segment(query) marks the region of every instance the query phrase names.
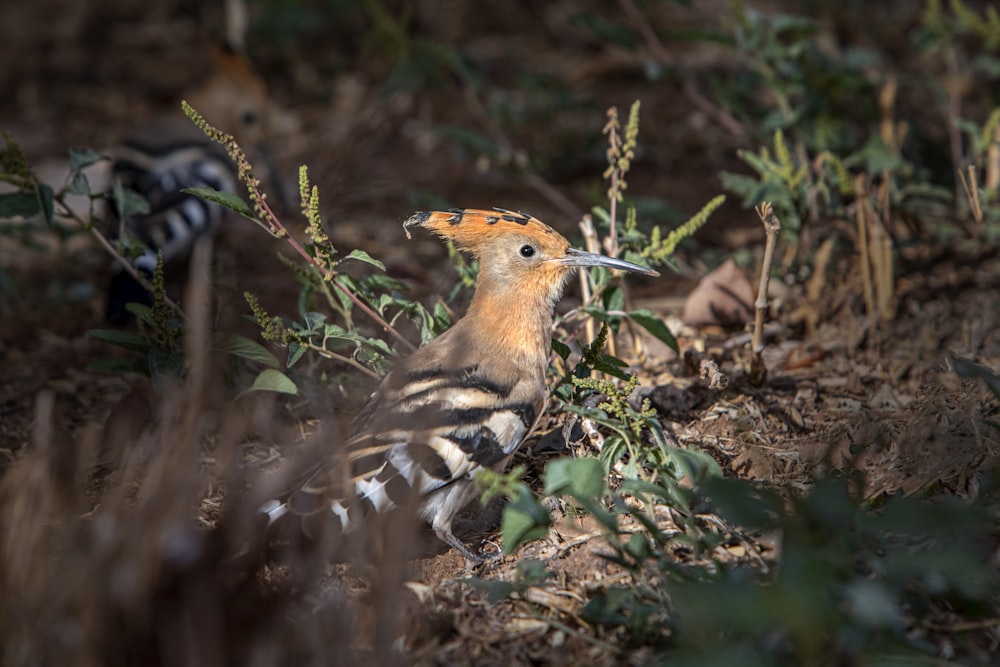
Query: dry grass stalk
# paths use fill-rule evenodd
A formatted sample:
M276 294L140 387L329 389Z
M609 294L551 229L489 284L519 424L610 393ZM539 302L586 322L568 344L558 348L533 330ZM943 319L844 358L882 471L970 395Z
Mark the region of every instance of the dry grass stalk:
M858 231L859 257L867 318L871 321L890 321L894 316L894 262L892 254L892 240L872 205L863 174L857 176L854 183Z
M869 244L868 239L869 219L873 214L867 199L867 190L865 186L864 175L860 174L855 178L854 184L856 205L855 210L858 233L858 251L861 271L862 285L867 317L873 321L876 310L873 283L869 261Z
M980 193L977 178L976 169L974 165L968 165L966 172L959 170L958 174L970 208L972 215L977 227L977 238L981 233L982 227L983 213L981 204Z
M244 462L244 445L255 422L243 397L226 405L220 398L227 393L209 350L209 242L197 247L185 301L188 311L185 378L156 398L145 427L105 463L117 470L98 478L87 450L100 447L97 437L76 442L59 428L54 393L45 390L38 395L33 441L0 480L0 665L65 664L89 666L143 664L361 664L366 649L379 665L400 662L394 647L404 631L404 586L416 522L404 513L375 522L347 538L269 544L263 537L256 510L280 480L263 480L255 465ZM344 584L327 576L332 555L354 553L369 570L370 596L362 603L343 593ZM275 474L286 481L300 474L298 461ZM336 444L338 437L329 424L316 440ZM311 456L324 456L323 447L309 447Z
M868 218L873 223L870 232L870 240L871 260L874 271L877 312L881 320L885 322L892 320L894 316L894 265L892 253L892 239L888 234L884 225L876 218Z
M766 240L757 297L755 303L755 314L749 374L749 381L755 386L760 386L766 380L767 370L764 365L762 353L764 346L763 339L764 321L768 306L767 294L774 252L781 226L780 221L776 215L770 202L764 202L755 208L765 228Z

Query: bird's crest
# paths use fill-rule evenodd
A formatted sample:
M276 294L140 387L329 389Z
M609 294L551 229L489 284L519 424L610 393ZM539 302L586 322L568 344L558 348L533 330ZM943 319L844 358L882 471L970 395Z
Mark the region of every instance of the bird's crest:
M561 238L551 227L528 214L499 208L490 210L457 208L443 211L417 212L405 221L403 225L409 239L411 227L422 227L455 244L462 248L474 250L481 244L501 235L515 233L540 238L550 237Z

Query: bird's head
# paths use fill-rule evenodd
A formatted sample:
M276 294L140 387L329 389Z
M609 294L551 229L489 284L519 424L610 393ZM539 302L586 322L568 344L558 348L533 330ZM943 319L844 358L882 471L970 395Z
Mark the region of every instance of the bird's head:
M487 284L495 288L504 287L525 294L533 291L553 303L561 293L566 280L576 268L590 266L629 271L654 276L659 275L656 271L633 263L572 248L567 240L548 225L527 214L500 209L489 210L453 209L448 211L418 212L404 222L404 228L422 227L472 253L480 262L480 286Z
M232 136L246 149L255 150L264 140L270 129L272 107L263 81L256 73L247 57L228 46L211 44L212 64L200 86L186 93L189 103L211 124Z

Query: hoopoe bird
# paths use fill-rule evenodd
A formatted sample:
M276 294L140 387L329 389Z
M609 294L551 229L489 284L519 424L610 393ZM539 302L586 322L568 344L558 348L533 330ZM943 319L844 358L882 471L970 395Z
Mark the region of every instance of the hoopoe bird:
M125 215L114 209L119 224L115 234L127 247L139 247L136 257L130 258L136 270L148 278L152 276L158 254L162 254L165 265L187 259L200 235L213 233L228 213L227 209L182 192L183 188L201 187L232 193L238 192L236 168L223 147L213 142L182 113L178 107L175 113L150 120L112 152L112 182L120 182L122 187L142 196L149 205L149 213ZM217 48L212 50L215 66L213 74L185 98L211 124L232 135L264 171L258 175L267 179L270 168L264 141L269 130L270 110L263 83L252 70L247 59L229 49ZM120 324L130 319L124 305L129 302L149 303L149 295L139 282L116 263L109 291L106 314L108 321Z
M351 471L347 495L330 465L320 467L284 501L271 500L261 508L271 524L286 515L298 515L305 522L325 517L344 533L356 529L368 514L385 512L415 497L418 516L429 522L438 537L474 562L483 561L452 533L454 516L477 495L473 478L480 468L502 469L539 420L547 403L546 370L549 364L554 308L569 277L579 267L597 266L657 276L657 272L633 263L572 248L566 239L540 220L520 212L455 209L444 212L419 212L404 222L404 229L423 228L473 254L481 265L474 295L466 314L450 329L400 362L380 383L355 421L355 433L344 444Z

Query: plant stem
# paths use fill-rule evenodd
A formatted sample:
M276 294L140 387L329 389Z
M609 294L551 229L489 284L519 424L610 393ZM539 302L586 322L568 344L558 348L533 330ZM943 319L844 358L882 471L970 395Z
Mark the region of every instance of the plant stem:
M752 385L759 386L763 383L767 375L767 371L762 358L764 320L768 306L767 294L774 251L781 226L780 221L776 215L770 202L764 202L755 209L765 228L766 240L757 297L755 303L755 317L752 343L749 379Z
M303 342L304 346L325 358L345 363L353 367L376 380L380 380L381 376L354 359L349 357L332 352L311 342Z

